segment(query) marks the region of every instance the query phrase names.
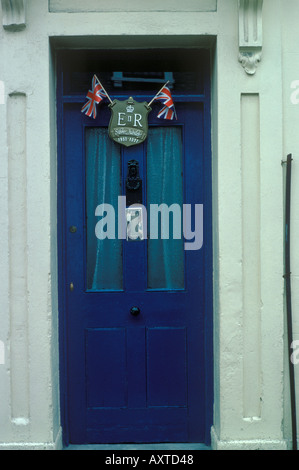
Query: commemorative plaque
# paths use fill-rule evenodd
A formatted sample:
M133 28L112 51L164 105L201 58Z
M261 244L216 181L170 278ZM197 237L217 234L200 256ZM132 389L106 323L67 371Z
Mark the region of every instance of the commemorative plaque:
M109 106L111 109L111 117L108 130L110 138L119 143L128 147L142 143L147 138L148 130L148 115L152 108L145 102L136 102L131 96L129 99L124 101L114 100Z

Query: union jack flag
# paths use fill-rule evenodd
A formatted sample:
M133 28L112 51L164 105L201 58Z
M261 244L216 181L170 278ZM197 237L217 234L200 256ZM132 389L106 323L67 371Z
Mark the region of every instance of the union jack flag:
M102 86L95 75L94 76L92 82L92 90L89 90L89 91L86 97L88 100L86 104L82 107L81 112L85 112L86 115L90 117L93 116L94 120L95 119L97 115L97 111L96 106L98 104L107 96Z
M169 120L173 120L175 116L177 120L177 118L175 110L166 106L164 106L158 114L157 117L159 118L163 118Z
M164 86L160 92L158 94L155 99L162 102L164 106L160 112L159 112L157 117L166 119L171 120L175 117L177 120L177 117L173 100L171 93L168 87Z

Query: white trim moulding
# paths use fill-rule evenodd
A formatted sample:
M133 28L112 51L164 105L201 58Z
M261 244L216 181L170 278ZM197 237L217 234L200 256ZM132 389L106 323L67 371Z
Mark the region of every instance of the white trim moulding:
M239 61L248 75L254 75L256 71L258 64L261 60L262 56L262 45L263 41L262 34L262 16L263 0L239 0Z
M26 4L26 0L1 0L2 9L3 17L3 29L14 32L23 30L26 26L25 10Z

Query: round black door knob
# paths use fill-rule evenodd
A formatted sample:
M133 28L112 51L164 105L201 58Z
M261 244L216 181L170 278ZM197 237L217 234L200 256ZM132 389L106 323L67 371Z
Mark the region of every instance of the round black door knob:
M138 307L132 307L130 311L130 313L134 316L136 316L140 314L140 308Z

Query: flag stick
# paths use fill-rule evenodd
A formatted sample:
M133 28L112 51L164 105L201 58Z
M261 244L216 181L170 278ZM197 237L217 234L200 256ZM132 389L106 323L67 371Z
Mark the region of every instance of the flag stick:
M148 106L152 105L151 104L156 98L163 89L169 82L169 79L162 87L159 91L150 102L149 104L148 102Z
M112 101L110 97L101 83L96 74L95 76L96 78L104 91L107 97L111 104L112 104Z

